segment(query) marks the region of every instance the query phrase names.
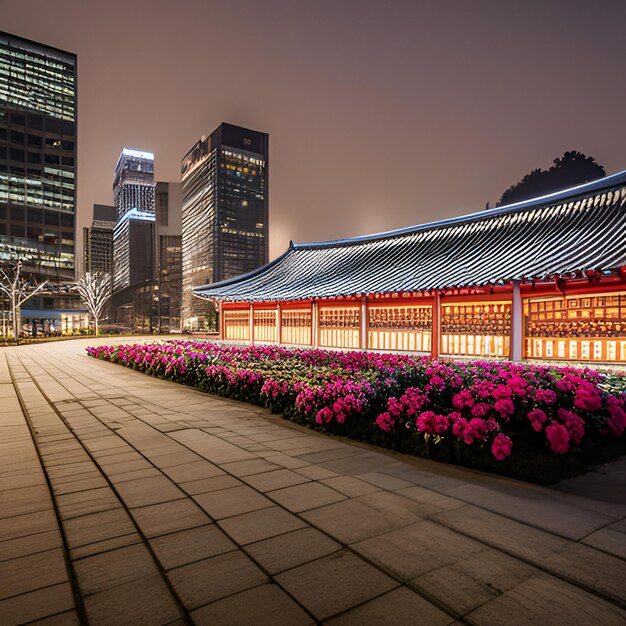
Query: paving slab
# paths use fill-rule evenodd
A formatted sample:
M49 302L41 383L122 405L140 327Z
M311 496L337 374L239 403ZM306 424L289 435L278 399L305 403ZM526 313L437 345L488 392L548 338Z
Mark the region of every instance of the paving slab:
M425 568L427 572L410 581L409 585L423 595L445 607L449 613L462 616L496 597L501 593L517 585L521 582L537 573L537 569L525 563L496 551L488 549L455 559L451 559L449 564L435 569Z
M341 551L287 571L277 575L276 580L319 620L323 620L360 604L398 586L397 582L363 560L348 551Z
M537 574L468 614L465 618L470 624L578 624L605 626L623 624L626 619L626 612L564 582L542 574Z
M246 551L270 574L274 574L320 558L342 549L341 545L326 535L311 527L305 528L250 544L246 547Z
M267 581L267 576L245 555L239 551L233 551L177 568L168 572L168 576L186 607L190 610L194 609L224 597L258 585Z
M66 582L50 586L34 591L15 596L5 600L0 600L0 613L4 624L19 624L42 619L55 614L67 611L74 608L74 601L70 584Z
M211 520L195 503L185 499L138 508L132 510L132 515L143 533L148 538L207 524Z
M193 496L194 500L214 519L220 519L258 510L272 506L273 502L248 486L240 486L214 491Z
M60 532L56 529L42 532L0 542L0 561L2 561L47 551L54 548L62 548L62 538Z
M302 626L315 623L311 616L304 611L298 604L276 585L270 584L265 584L233 595L205 606L192 612L191 617L198 626L213 626L217 624L224 626L256 626L260 624L265 624L275 626Z
M426 624L434 626L444 626L453 622L454 618L442 611L422 597L405 587L401 587L367 602L354 609L350 610L327 622L335 626L350 626L356 624L384 624L390 626L405 626L409 624Z
M214 524L202 526L161 536L151 540L150 544L163 567L168 570L237 549L237 545L231 541L223 531Z
M302 528L308 526L303 520L279 507L275 506L220 520L219 525L224 531L240 545L244 545Z
M166 624L181 617L181 611L162 578L157 574L133 580L102 592L93 594L85 597L84 601L87 617L90 625L114 626L119 624L138 625Z
M336 502L346 499L344 495L318 482L311 482L303 484L281 489L270 492L268 495L271 499L287 509L294 512L301 512Z
M74 565L81 591L85 595L102 591L119 585L134 579L144 577L157 572L157 568L149 552L143 544L136 544L96 555L83 558L76 561Z

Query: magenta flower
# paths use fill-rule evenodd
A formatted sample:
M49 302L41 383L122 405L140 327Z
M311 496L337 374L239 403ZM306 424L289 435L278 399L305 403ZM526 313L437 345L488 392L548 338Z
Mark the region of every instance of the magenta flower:
M376 423L380 429L386 432L390 432L395 425L395 421L391 415L387 412L378 415L376 419Z
M557 400L557 395L553 390L547 389L538 388L535 393L535 400L538 402L545 402L546 404L553 405Z
M569 449L570 434L566 428L560 424L556 423L553 423L546 427L545 432L551 449L558 454L565 454Z
M510 438L500 432L494 439L492 443L491 450L495 458L499 461L501 461L510 456L512 447L512 442Z
M505 398L496 401L494 407L495 409L502 417L507 418L514 414L515 408L513 403L509 398Z
M472 416L477 417L483 417L489 413L491 409L490 405L486 403L478 403L473 406L471 410Z
M626 427L626 412L621 401L612 396L607 399L610 416L607 421L610 431L617 437L621 437Z
M547 416L544 411L540 409L536 409L531 411L527 415L531 422L532 427L536 432L540 432L542 430L543 424L547 420Z

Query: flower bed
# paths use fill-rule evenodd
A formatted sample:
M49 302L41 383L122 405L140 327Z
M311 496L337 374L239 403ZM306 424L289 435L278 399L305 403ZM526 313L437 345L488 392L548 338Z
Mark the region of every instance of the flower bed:
M108 346L86 349L91 356L117 363L165 379L191 385L216 394L261 405L297 423L414 455L500 473L544 484L581 472L586 463L605 461L625 450L626 404L626 376L608 375L587 369L561 368L501 362L455 362L388 354L289 349L277 347L234 347L208 342L174 341L163 343Z

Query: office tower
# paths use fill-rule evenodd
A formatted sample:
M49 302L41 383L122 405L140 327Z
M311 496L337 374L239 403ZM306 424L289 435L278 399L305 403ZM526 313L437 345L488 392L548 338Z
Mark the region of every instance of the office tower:
M35 282L49 281L46 291L28 302L29 312L22 311L23 322L27 317L33 324L60 325L59 310L75 309L79 301L69 290L68 283L74 280L75 254L76 166L76 55L0 31L0 264L5 265L22 260L23 272ZM76 320L65 315L64 328L73 328Z
M153 153L124 148L121 153L116 166L113 189L114 195L114 203L117 209L117 216L118 220L122 218L124 214L133 209L138 209L143 212L149 212L154 213L155 207L154 157Z
M158 300L157 304L156 325L160 332L181 332L182 263L182 183L156 182L156 190L155 207L156 211L155 244L157 273L156 277Z
M268 134L223 123L207 138L201 138L182 160L182 202L183 325L187 330L204 329L207 304L193 297L192 288L241 275L267 263L268 257Z
M154 157L152 153L124 148L121 153L116 166L113 190L117 216L117 221L113 233L113 314L117 322L131 328L148 330L152 328L154 319L153 302L154 297L155 255L155 202Z
M83 228L84 260L84 272L90 272L103 271L112 275L113 267L113 233L116 222L116 207L97 204L93 205L93 217L91 227Z

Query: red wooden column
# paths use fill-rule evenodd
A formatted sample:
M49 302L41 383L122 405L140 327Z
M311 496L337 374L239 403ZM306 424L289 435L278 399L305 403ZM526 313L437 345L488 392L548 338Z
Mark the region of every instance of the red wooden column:
M368 330L367 307L367 298L363 296L360 311L360 347L362 351L367 351L368 347Z
M313 301L311 306L312 306L311 326L312 340L312 347L316 348L319 346L318 325L318 307L317 302Z
M431 346L431 356L434 358L438 358L439 354L440 324L440 295L439 291L435 291L432 307L432 323Z
M250 345L254 346L254 312L253 305L254 304L250 303L249 308L249 332L250 338L249 336Z
M282 345L282 318L280 302L279 304L278 301L276 305L277 309L276 315L277 315L276 329L277 335L276 341L277 345Z
M521 361L523 357L523 308L519 281L513 281L512 286L511 326L511 344L510 359L513 361Z

